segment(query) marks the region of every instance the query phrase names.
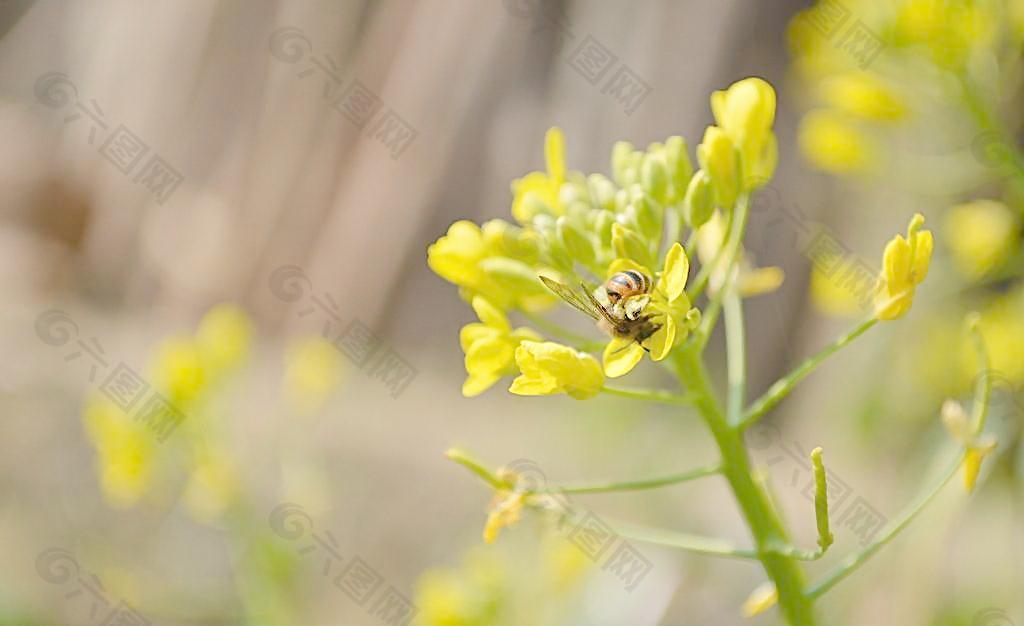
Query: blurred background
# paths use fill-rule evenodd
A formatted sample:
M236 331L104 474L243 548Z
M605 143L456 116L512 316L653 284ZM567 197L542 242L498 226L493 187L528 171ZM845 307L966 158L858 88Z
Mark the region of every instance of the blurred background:
M495 465L515 463L553 482L642 477L713 463L716 452L695 413L603 397L589 402L513 397L499 385L478 399L463 398L459 328L476 319L454 288L426 268L426 248L456 220L508 217L511 180L543 167L543 136L551 125L564 129L570 168L608 174L611 146L619 139L641 146L680 133L694 146L712 120L707 96L746 76L762 76L778 89L779 172L756 202L746 245L759 264L784 268L783 288L747 303L752 395L850 326L863 309L818 253L824 231L847 258L877 270L884 241L921 211L938 237L937 260L910 317L877 329L829 363L749 437L753 458L768 474L799 544L814 545L805 451L822 445L838 486L836 544L824 561L807 566L811 580L896 515L952 452L937 416L943 398L967 396L976 371L961 330L962 314L977 308L993 348L996 391L992 424L1001 444L974 495L950 487L913 527L820 604L823 624L1024 625L1021 420L1024 399L1024 305L1019 284L1022 162L1016 145L1024 3L1014 0L787 1L295 0L149 2L9 0L0 3L0 286L3 290L0 374L0 624L407 624L532 624L777 624L774 612L744 621L738 607L764 577L756 562L714 560L635 543L650 567L640 584L628 590L610 567L527 518L492 546L480 541L490 490L441 454L459 444ZM586 511L745 542L749 541L726 485L714 478L658 491L577 498ZM651 366L633 375L654 386L672 383ZM712 344L712 367L722 370L720 336Z

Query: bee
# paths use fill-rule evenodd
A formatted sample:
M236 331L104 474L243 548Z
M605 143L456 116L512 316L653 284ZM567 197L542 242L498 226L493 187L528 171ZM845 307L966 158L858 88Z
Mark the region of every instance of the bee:
M642 314L643 307L646 303L647 298L630 298L634 296L643 296L649 293L652 283L651 279L640 272L633 270L627 270L611 276L602 286L610 306L603 305L582 282L578 291L569 286L544 276L539 276L543 283L552 291L575 308L595 320L601 330L614 337L629 338L641 343L655 333L660 327L650 321L650 316Z

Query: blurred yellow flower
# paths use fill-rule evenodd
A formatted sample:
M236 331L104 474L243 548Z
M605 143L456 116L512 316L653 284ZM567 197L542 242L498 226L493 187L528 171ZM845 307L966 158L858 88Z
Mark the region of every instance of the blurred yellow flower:
M185 405L196 399L204 390L208 382L208 375L205 370L197 342L189 337L179 337L166 340L158 347L153 368L155 383L169 398L173 404L180 406Z
M557 593L563 593L575 587L593 567L593 562L587 554L580 547L561 536L552 536L545 542L543 555L544 564L551 585Z
M697 255L702 264L717 263L710 274L709 285L712 291L718 291L726 280L725 272L728 259L718 253L726 239L726 222L721 212L716 212L697 232ZM750 263L742 249L736 264L737 272L736 285L742 298L753 297L774 291L780 287L784 280L783 269L773 266L757 268Z
M854 71L830 76L820 83L819 94L823 102L838 110L848 114L876 121L897 121L903 119L907 113L906 105L889 84L873 73L865 71Z
M520 491L498 490L491 503L483 532L483 540L489 544L496 540L502 528L514 526L520 519L525 500L526 494Z
M810 292L811 300L816 309L825 314L836 317L855 318L862 314L865 308L858 298L858 293L841 282L838 276L829 276L816 268L811 270L810 285Z
M881 320L892 320L903 316L911 307L916 288L927 276L933 248L933 239L930 231L920 229L924 222L924 216L918 213L912 219L908 227L907 239L897 234L886 246L883 258L883 267L875 296L875 316Z
M756 588L749 596L742 606L742 612L745 617L752 617L762 613L777 604L778 600L778 593L774 583L768 581Z
M562 215L564 212L559 194L566 177L564 150L564 138L560 128L552 127L547 132L545 138L545 155L547 172L532 172L512 182L513 201L511 211L513 216L522 224L527 224L538 214Z
M830 172L840 174L858 173L868 171L877 160L878 152L872 141L847 115L831 110L821 109L806 114L800 124L798 141L802 152L815 166Z
M463 396L472 397L481 394L501 378L516 373L516 350L523 341L541 341L542 337L529 328L523 327L512 329L506 316L480 295L472 299L472 306L481 322L468 324L461 329L460 336L460 343L465 356L465 367L468 374L462 388Z
M150 486L153 472L153 449L152 434L145 431L124 412L105 397L95 396L87 400L84 412L84 421L87 433L97 450L97 459L102 489L105 496L112 505L120 507L129 507L135 504Z
M289 404L302 413L311 413L320 410L330 396L339 386L343 369L341 356L336 346L319 336L314 336L301 339L292 343L285 354L284 395Z
M219 519L237 499L238 484L235 472L228 458L226 451L212 449L207 446L201 446L195 452L190 476L183 493L182 499L186 509L195 520L204 523L211 523Z
M208 371L214 375L219 375L235 367L247 357L252 339L252 324L247 314L240 308L231 304L220 304L206 313L200 322L196 334L196 343L201 358Z
M1001 202L990 200L977 200L952 207L945 216L944 227L945 238L951 250L958 269L971 278L977 278L1000 266L1016 249L1019 236L1019 222L1016 214Z
M604 383L604 374L601 367L593 357L563 345L552 342L523 341L516 349L515 356L516 363L521 373L513 382L509 391L519 395L549 395L565 393L577 399L585 399L597 395Z
M990 435L979 435L974 432L974 428L961 404L953 400L947 400L943 405L941 413L942 420L948 431L955 440L964 447L963 468L963 478L965 490L969 493L975 488L982 460L996 449L996 440Z

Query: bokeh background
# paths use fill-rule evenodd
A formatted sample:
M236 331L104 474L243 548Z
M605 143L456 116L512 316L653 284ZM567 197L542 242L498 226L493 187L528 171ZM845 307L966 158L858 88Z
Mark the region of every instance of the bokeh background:
M897 86L888 105L874 92L828 82L854 66L825 34L810 43L791 23L810 3L782 0L547 2L539 0L182 0L175 2L8 0L0 3L0 286L5 299L0 322L0 624L390 624L381 597L415 603L422 624L740 624L739 606L764 575L755 562L719 561L636 544L653 567L634 591L528 519L487 548L479 538L490 491L441 454L456 443L497 465L520 461L552 481L640 477L713 462L714 449L695 414L620 400L520 399L497 387L478 399L464 399L458 330L475 317L451 286L427 270L425 249L455 220L507 217L510 181L543 166L543 132L560 125L572 169L608 173L611 145L620 138L641 146L680 133L694 146L711 120L707 95L749 75L768 79L778 90L779 170L755 211L746 246L759 263L785 269L784 287L747 303L751 390L756 393L852 323L841 297L815 271L807 233L826 228L851 255L877 267L883 242L920 210L940 238L939 258L911 316L875 330L828 364L751 436L752 456L765 470L799 542L814 544L813 504L802 493L809 477L789 453L823 445L834 477L882 518L893 518L951 453L937 415L943 397L966 394L973 369L962 348L959 320L969 308L992 312L1000 378L993 422L1002 444L975 495L949 488L914 527L821 603L824 624L1024 624L1021 454L1015 440L1024 399L1024 308L1013 278L1019 275L1019 191L999 170L1019 122L1020 2L909 2L931 17L908 45L884 3L846 1L839 6L874 26L887 45L867 72L881 71ZM712 479L654 492L579 498L594 513L746 542L746 532L724 483ZM182 428L161 442L117 430L101 393L121 363L142 383L194 406ZM951 205L981 198L1001 202L992 223L952 223L954 233L981 232L975 251L1007 250L979 271L964 270L942 230ZM944 71L977 77L995 123L985 126L955 94ZM866 532L853 523L836 527L837 544L810 577L859 545ZM426 621L438 605L483 602L478 621ZM581 44L607 64L607 74L589 77L577 64ZM642 95L629 99L607 85L621 71L639 81ZM196 378L196 364L212 354L225 357L225 373ZM960 45L974 55L955 70L943 65ZM811 109L842 112L810 128L804 116ZM672 384L651 367L633 375L651 384ZM719 337L711 361L721 370ZM771 612L749 622L777 623Z

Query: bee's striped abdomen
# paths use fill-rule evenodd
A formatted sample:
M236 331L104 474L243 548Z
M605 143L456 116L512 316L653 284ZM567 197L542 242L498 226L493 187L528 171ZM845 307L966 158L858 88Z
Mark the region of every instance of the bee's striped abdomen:
M605 288L609 301L614 304L629 296L647 293L650 285L649 278L640 272L633 270L627 270L614 274L605 284Z

